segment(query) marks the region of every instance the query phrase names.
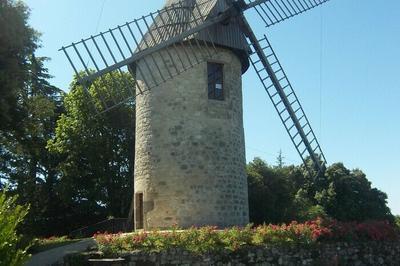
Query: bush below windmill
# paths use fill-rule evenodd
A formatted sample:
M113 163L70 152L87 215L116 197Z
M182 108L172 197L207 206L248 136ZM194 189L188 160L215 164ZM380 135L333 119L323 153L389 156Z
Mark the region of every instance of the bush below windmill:
M163 231L141 232L130 234L96 234L94 237L98 243L100 252L107 257L117 257L121 254L134 251L158 252L165 251L172 249L180 249L195 254L201 254L223 252L236 252L250 247L271 246L291 246L295 245L306 246L310 246L320 243L343 242L388 241L396 241L400 240L399 228L387 222L379 221L373 221L361 223L346 223L329 220L316 219L305 223L291 222L290 224L274 225L263 225L256 227L248 226L243 228L235 227L223 230L219 230L215 227L207 227L197 228L193 227L187 230L181 230L174 228L169 231Z

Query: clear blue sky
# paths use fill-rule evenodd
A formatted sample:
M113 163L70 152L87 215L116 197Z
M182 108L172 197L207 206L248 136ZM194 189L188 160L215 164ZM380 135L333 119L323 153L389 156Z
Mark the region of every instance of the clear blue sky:
M349 168L361 168L376 187L386 192L389 197L389 204L394 214L400 214L400 73L400 1L396 0L331 0L327 4L267 29L257 20L251 19L258 35L267 34L302 103L316 132L329 163L342 162ZM42 33L42 47L37 54L52 58L47 66L54 77L52 83L67 91L72 75L72 71L67 61L61 53L57 51L60 47L116 25L126 22L162 7L164 0L139 1L124 0L25 0L32 10L31 25ZM283 153L287 163L299 163L299 158L276 114L270 102L257 79L255 74L252 70L244 75L244 113L247 159L249 161L258 156L273 164L280 149Z

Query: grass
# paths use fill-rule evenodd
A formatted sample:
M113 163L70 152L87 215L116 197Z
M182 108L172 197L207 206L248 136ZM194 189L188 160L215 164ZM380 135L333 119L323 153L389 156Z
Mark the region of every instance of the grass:
M81 239L70 239L66 236L61 236L63 237L54 237L39 239L35 239L33 244L29 251L30 254L35 254L46 251L52 249L67 245L81 241Z

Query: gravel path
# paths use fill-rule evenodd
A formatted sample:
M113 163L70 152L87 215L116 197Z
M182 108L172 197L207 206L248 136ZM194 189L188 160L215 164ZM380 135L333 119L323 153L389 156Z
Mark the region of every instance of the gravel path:
M91 238L85 239L81 241L71 244L48 250L34 255L31 258L26 264L26 266L46 266L57 265L62 259L66 254L77 252L81 252L87 250L88 248L96 245L96 242Z

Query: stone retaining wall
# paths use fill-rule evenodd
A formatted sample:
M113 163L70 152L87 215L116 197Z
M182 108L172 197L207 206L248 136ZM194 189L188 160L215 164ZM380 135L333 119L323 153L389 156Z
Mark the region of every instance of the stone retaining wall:
M122 256L125 262L118 261L113 264L109 261L105 265L98 261L89 263L92 265L150 266L163 265L194 265L198 266L219 265L261 265L265 266L272 265L325 265L329 266L340 265L396 265L400 265L400 242L369 242L365 243L343 243L323 244L307 247L300 247L280 248L276 247L264 248L249 248L235 253L213 254L198 256L191 254L186 251L174 249L158 253L154 253L136 252ZM67 263L64 265L72 265Z

